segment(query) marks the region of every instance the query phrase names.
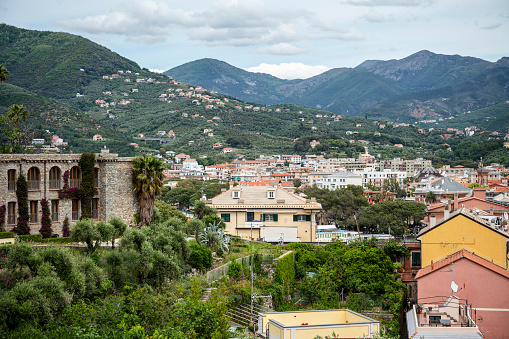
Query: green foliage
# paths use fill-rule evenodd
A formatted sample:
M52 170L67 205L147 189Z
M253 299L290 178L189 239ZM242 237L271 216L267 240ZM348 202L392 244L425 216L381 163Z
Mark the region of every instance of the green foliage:
M191 251L189 256L188 263L190 266L199 270L203 270L211 267L212 263L212 254L211 250L206 247L203 247L193 243L190 247Z
M50 238L52 235L51 221L50 214L49 204L48 200L42 198L41 203L42 212L41 221L41 228L39 231L43 237L44 238Z
M140 213L140 225L143 226L150 224L155 201L157 196L160 195L163 185L163 163L155 157L149 156L143 157L139 156L133 159L133 176L134 190L139 199Z
M361 226L373 233L385 232L389 232L394 235L403 235L410 227L418 225L425 216L426 205L422 203L411 201L398 200L392 201L389 200L370 205L364 208L360 216Z
M242 267L241 263L237 262L236 260L232 260L230 263L229 267L228 265L227 275L231 278L235 279L239 279L241 277L242 271Z
M83 191L83 195L81 198L81 211L82 209L81 218L83 219L87 219L92 217L92 200L97 191L94 184L94 177L95 155L94 153L82 153L79 160L78 164L80 168L81 172L81 182L80 187Z
M5 225L6 209L6 205L4 204L0 206L0 233L4 231L5 231Z
M105 242L110 241L114 233L114 229L113 226L103 221L99 221L96 225L92 219L82 219L75 223L71 230L71 238L76 242L84 242L87 246L89 253L93 253L97 248L101 242Z
M1 231L0 234L0 239L10 238L14 238L14 234L16 233L13 232Z
M274 281L282 286L282 290L283 296L287 299L293 292L295 281L295 265L293 253L289 253L279 258L275 270Z
M30 234L30 228L28 224L29 219L28 196L28 191L27 182L25 176L21 173L18 178L16 185L16 191L18 211L18 217L17 224L13 231L19 235L23 235Z
M187 222L187 217L175 207L168 204L163 201L156 199L155 203L155 207L158 209L161 214L163 220L161 221L166 221L171 218L175 217L180 219L184 222Z
M193 211L194 216L199 219L203 219L205 217L209 215L216 215L217 211L213 208L207 205L204 201L200 200L194 202Z
M70 230L69 226L70 226L69 218L66 216L64 219L62 227L62 233L63 237L69 237L70 235Z
M383 248L384 252L388 255L393 262L395 262L399 258L409 258L410 256L410 252L408 248L402 244L401 244L395 240L391 240L384 244Z

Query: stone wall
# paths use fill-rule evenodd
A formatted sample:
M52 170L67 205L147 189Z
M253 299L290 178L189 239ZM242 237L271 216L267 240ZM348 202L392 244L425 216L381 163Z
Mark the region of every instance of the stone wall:
M62 236L62 224L65 217L69 217L71 224L77 220L72 220L72 199L58 199L59 189L50 189L49 182L50 169L56 166L60 169L60 188L63 187L63 173L78 165L81 154L0 154L0 206L9 202L16 202L16 218L18 209L15 190L8 190L8 170L16 170L16 180L22 172L28 180L28 171L33 167L38 168L40 175L40 190L28 190L28 201L38 201L38 221L30 224L31 234L38 234L41 226L41 210L40 201L44 198L48 200L51 208L51 201L58 201L58 221L52 221L53 232ZM108 220L114 216L120 217L128 225L134 224L134 214L138 212L138 201L133 191L132 170L132 158L122 158L115 154L104 153L96 155L96 162L95 166L99 171L99 184L95 198L99 200L99 207L98 220ZM11 230L16 224L8 224L6 214L6 230Z

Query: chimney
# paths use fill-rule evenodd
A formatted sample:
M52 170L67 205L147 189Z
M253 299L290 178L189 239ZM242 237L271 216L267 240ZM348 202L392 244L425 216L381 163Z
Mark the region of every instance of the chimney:
M450 219L449 218L449 213L450 215L449 211L450 213L449 209L449 205L445 205L444 214L444 220Z
M454 195L454 201L453 205L454 207L454 211L458 210L459 206L459 202L458 195L456 192Z
M492 207L490 207L490 215L493 216L494 214L494 208Z
M479 199L486 200L486 188L482 187L477 187L473 188L473 195L474 197Z
M432 213L430 216L429 225L431 228L435 226L436 224L436 217L435 213Z

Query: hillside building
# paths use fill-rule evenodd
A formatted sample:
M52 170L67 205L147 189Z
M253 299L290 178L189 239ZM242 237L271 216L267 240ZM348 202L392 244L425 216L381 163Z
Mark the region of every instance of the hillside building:
M21 172L27 178L30 220L29 224L31 234L38 234L41 227L41 200L46 199L49 203L51 215L53 233L61 235L64 218L68 217L71 224L79 219L81 215L81 202L77 199L59 199L59 192L64 186L63 176L65 172L69 170L69 187L80 187L82 174L78 165L80 154L1 154L0 159L0 205L6 204L6 229L10 230L17 225L18 205L16 194L16 182ZM92 201L92 215L95 220L107 220L115 216L119 217L127 224L134 224L134 216L138 211L138 200L133 192L132 171L132 158L121 158L116 154L102 153L96 155L96 159L94 171L94 184L97 192Z

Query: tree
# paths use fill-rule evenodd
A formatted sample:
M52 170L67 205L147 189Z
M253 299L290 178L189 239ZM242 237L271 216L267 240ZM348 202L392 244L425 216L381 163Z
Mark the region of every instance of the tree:
M168 204L158 199L155 202L155 206L159 211L162 217L164 223L164 221L166 221L171 218L178 218L184 222L187 222L187 217L175 207Z
M50 238L52 234L51 222L50 213L49 203L47 199L42 199L41 202L42 213L41 222L41 227L39 231L43 238Z
M383 183L382 190L383 190L396 193L396 198L401 198L406 196L406 191L403 189L401 187L396 179L397 178L390 178L385 180L384 181L384 185Z
M206 216L211 214L216 215L217 211L213 208L207 205L206 204L203 200L198 200L194 202L194 204L193 213L195 217L201 220L202 219Z
M18 206L18 213L17 224L13 231L19 235L25 235L30 234L30 228L28 224L29 218L28 195L28 190L26 178L23 174L20 174L16 184L16 191Z
M425 202L429 204L436 203L437 199L435 193L431 191L428 191L425 197Z
M19 129L21 123L25 122L29 114L29 112L25 109L23 105L12 104L7 112L7 116L10 121L11 121L15 128Z
M163 163L156 158L151 156L142 157L138 156L133 161L133 172L134 190L138 196L140 208L140 226L144 226L150 224L156 197L161 194L163 183Z
M127 227L127 226L120 218L115 216L116 217L112 217L109 221L109 224L113 226L113 230L114 230L112 238L112 248L114 248L115 244L115 238L118 237L122 236L125 231Z
M294 187L298 188L299 187L302 185L302 180L298 178L294 178L292 182Z
M82 178L80 186L83 192L81 199L81 205L82 213L81 218L83 219L92 218L92 200L97 191L94 184L94 177L95 155L94 153L82 153L82 154L78 163L81 171Z
M82 219L77 222L71 229L71 238L76 242L84 242L87 246L89 253L93 253L97 248L102 241L106 242L110 240L114 233L114 228L111 224L101 221L96 224L95 225L92 219Z
M2 126L1 130L3 133L4 139L7 143L7 147L3 152L14 153L20 153L24 151L29 141L29 128L23 124L27 119L29 113L22 105L13 104L9 108L5 115L0 117L0 123Z
M10 75L10 72L2 65L4 64L0 64L0 82L5 82Z

